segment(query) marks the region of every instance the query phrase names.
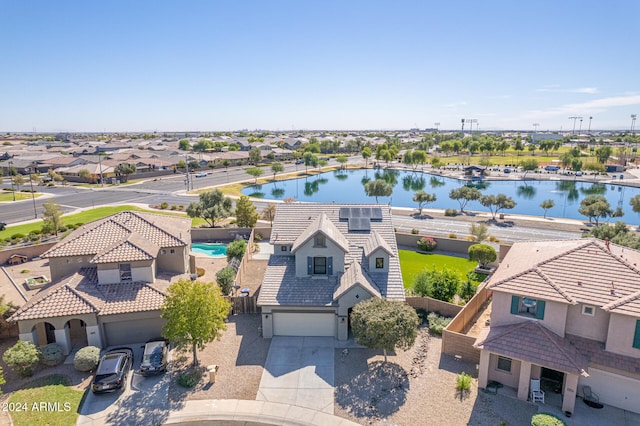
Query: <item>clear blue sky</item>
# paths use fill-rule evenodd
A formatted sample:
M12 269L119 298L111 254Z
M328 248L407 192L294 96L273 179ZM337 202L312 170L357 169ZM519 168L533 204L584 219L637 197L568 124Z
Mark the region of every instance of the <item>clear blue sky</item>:
M275 0L247 1L58 1L0 0L0 131L142 131L268 129L399 129L432 127L439 121L441 129L460 129L460 118L476 118L481 129L533 129L533 123L540 123L539 130L568 130L574 125L569 116L584 116L583 131L593 115L592 129L630 129L630 114L640 113L640 1L632 1L390 1L279 1Z

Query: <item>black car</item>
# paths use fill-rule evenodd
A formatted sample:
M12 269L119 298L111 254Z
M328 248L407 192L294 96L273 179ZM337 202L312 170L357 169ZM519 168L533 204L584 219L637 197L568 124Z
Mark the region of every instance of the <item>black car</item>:
M0 222L0 231L1 231L5 230L6 226L6 223L2 222Z
M140 368L140 374L144 376L162 373L166 371L168 354L168 341L162 338L150 339L145 345L142 362Z
M118 348L107 351L102 357L99 363L92 385L92 393L101 393L110 392L125 388L128 375L133 363L133 351L129 348Z

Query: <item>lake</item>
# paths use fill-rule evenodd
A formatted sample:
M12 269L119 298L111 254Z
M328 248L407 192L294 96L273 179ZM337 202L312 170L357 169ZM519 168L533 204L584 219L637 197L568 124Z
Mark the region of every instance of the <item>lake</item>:
M379 202L397 207L417 207L417 203L412 201L413 194L420 190L437 195L437 200L425 207L439 209L454 208L459 210L459 203L449 198L450 190L464 185L465 181L426 173L401 170L338 170L317 175L251 186L242 190L243 194L257 198L281 200L287 198L308 202L365 203L375 203L375 198L365 195L364 185L368 180L383 179L393 186L393 194L389 197L379 197ZM556 205L548 211L547 216L583 220L587 218L578 213L581 199L592 194L605 196L613 209L621 207L624 213L624 217L611 220L622 220L629 224L640 225L640 214L634 212L629 204L630 197L640 194L640 188L618 185L576 181L488 180L471 182L484 194L497 194L502 193L513 198L518 205L505 213L543 216L544 212L540 205L543 200L552 199ZM472 201L467 204L465 210L488 212L478 201Z

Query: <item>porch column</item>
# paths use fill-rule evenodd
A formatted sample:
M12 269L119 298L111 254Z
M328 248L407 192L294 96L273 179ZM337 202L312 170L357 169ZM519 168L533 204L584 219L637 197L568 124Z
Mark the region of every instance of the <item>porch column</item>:
M478 388L486 388L488 381L488 376L490 356L490 352L486 350L481 350L480 354L480 358L478 374Z
M519 380L517 397L521 400L527 400L529 395L530 384L531 374L531 369L532 365L530 362L522 361L521 364Z
M68 355L71 349L70 342L70 335L68 326L66 326L61 329L55 329L54 332L56 343L60 345L63 349L64 355Z
M263 309L262 318L262 334L263 338L272 338L273 336L273 314L270 312L265 312Z
M348 338L348 318L345 316L339 316L337 317L338 325L338 340L341 341L346 341Z
M564 387L564 390L562 410L565 412L569 412L573 413L574 409L577 392L578 380L578 375L566 373L566 379Z

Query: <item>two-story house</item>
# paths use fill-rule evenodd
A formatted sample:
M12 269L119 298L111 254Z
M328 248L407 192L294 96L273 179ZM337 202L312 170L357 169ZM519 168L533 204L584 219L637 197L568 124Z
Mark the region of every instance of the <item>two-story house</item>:
M486 285L493 292L490 326L482 330L474 346L481 350L478 381L482 389L492 380L517 389L518 398L527 400L531 379L553 380L557 383L554 390L562 393L562 411L573 412L576 396L583 395L582 386L588 385L599 397L601 402L630 411L640 412L640 388L640 252L595 239L581 240L515 243Z
M348 338L350 310L356 303L374 297L384 297L391 300L403 301L405 297L390 207L382 205L357 205L284 203L277 207L271 235L271 243L274 247L274 254L270 256L258 299L262 312L262 336L269 338L275 335L294 336L333 336L343 341Z
M160 335L165 321L160 316L160 308L165 299L164 293L169 281L157 279L158 274L174 276L188 273L191 238L191 219L129 211L125 211L79 227L40 257L48 259L52 280L15 312L9 320L17 322L21 339L40 346L55 342L61 345L67 354L74 346L91 345L100 347L142 341Z

